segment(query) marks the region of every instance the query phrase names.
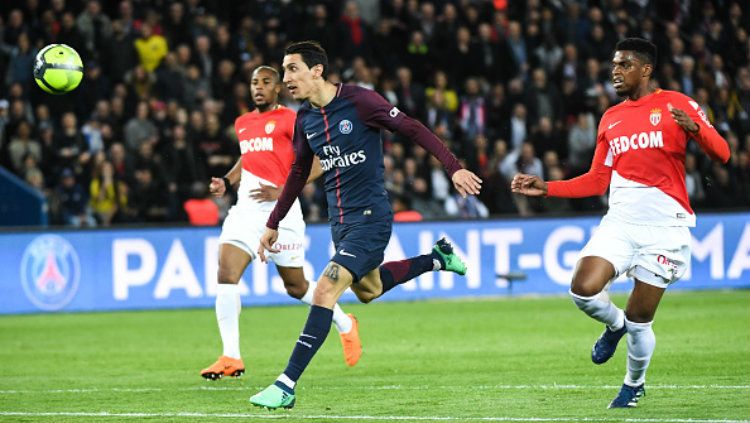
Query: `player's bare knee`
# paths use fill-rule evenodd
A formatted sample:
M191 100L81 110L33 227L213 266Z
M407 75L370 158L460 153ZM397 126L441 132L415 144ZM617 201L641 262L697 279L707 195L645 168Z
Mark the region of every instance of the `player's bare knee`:
M377 298L377 294L370 291L366 291L358 290L353 292L355 293L355 294L359 300L361 302L366 304L371 302L372 301Z
M307 283L302 284L295 281L288 282L284 280L284 286L288 295L296 299L301 299L307 291Z
M219 284L237 284L239 281L241 275L237 274L237 272L234 272L229 269L227 269L220 267L218 271L217 280Z
M598 295L602 290L601 284L586 276L581 276L576 274L574 275L570 290L571 293L581 297L592 297Z

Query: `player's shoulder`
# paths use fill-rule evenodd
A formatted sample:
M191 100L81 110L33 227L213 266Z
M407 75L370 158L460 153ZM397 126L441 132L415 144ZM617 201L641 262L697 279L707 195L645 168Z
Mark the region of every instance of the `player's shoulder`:
M254 110L253 111L247 112L242 114L235 119L235 126L248 123L257 119L261 115Z
M364 100L375 97L380 97L380 95L375 91L371 89L357 85L347 84L339 84L339 91L338 96L342 98L354 100Z
M699 106L697 102L689 96L681 92L669 90L662 90L661 95L663 99L674 104L681 104L679 105L688 104L693 108L697 110Z
M276 115L283 119L292 121L296 120L297 112L287 107L282 105L275 111Z

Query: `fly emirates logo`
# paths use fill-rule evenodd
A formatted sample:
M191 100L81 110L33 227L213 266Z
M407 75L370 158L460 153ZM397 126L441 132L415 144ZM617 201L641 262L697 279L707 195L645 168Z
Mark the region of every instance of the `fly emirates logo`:
M273 151L273 137L256 137L246 140L240 140L239 143L241 154L244 154L248 152Z
M366 161L366 156L364 150L360 150L355 152L341 154L339 146L323 146L323 153L325 157L320 159L322 170L326 171L332 168L346 168Z
M657 131L641 132L633 134L629 136L623 136L615 137L609 140L610 149L615 156L626 152L630 150L634 150L652 148L664 148L662 130Z

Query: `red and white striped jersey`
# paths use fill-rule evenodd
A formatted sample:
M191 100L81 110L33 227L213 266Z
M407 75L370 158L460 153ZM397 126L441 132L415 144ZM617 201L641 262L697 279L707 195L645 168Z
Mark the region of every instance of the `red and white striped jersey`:
M603 194L608 184L610 189L608 216L633 224L657 226L695 226L695 217L687 196L684 163L688 138L694 138L703 150L713 159L725 162L729 159L729 149L727 143L712 126L698 104L687 96L678 92L662 90L656 91L635 101L627 100L608 109L602 117L599 125L596 149L589 173L567 181L548 182L548 196L567 197L582 197ZM696 134L689 134L678 125L669 112L670 106L682 110L700 127Z
M283 185L287 178L294 159L294 152L292 142L296 113L288 108L281 106L277 109L261 113L254 111L246 113L237 118L235 122L235 130L241 152L242 174L238 191L238 205L258 210L269 211L273 210L276 202L258 202L249 198L250 190L258 188L260 182L277 186Z

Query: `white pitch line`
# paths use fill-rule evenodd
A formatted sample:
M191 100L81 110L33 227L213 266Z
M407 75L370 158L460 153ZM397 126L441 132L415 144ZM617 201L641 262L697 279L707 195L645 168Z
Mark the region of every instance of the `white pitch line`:
M749 420L716 419L648 418L619 418L545 417L518 417L490 416L486 417L464 416L381 416L359 415L305 415L285 414L281 415L241 413L203 413L183 412L161 413L142 413L80 412L24 412L0 411L0 416L37 417L112 417L135 418L160 418L177 417L200 418L242 418L265 419L291 419L314 420L326 419L331 420L347 420L428 421L487 421L510 422L617 422L640 423L750 423Z
M229 387L213 386L192 386L194 387L158 388L143 387L139 388L120 388L116 387L106 388L81 388L34 390L0 390L0 394L53 394L113 392L138 393L143 392L176 392L203 391L251 391L262 388L261 386ZM471 386L476 390L598 390L606 390L619 389L621 385L563 385L551 384L549 385L481 385ZM649 385L648 390L746 390L750 389L750 385L720 385L710 384L708 385ZM358 386L357 389L374 390L430 390L434 389L449 390L464 390L467 386L429 385L385 385L381 386ZM298 389L302 391L323 389L327 391L334 390L351 390L351 387L332 387L328 386L310 387L303 386Z

